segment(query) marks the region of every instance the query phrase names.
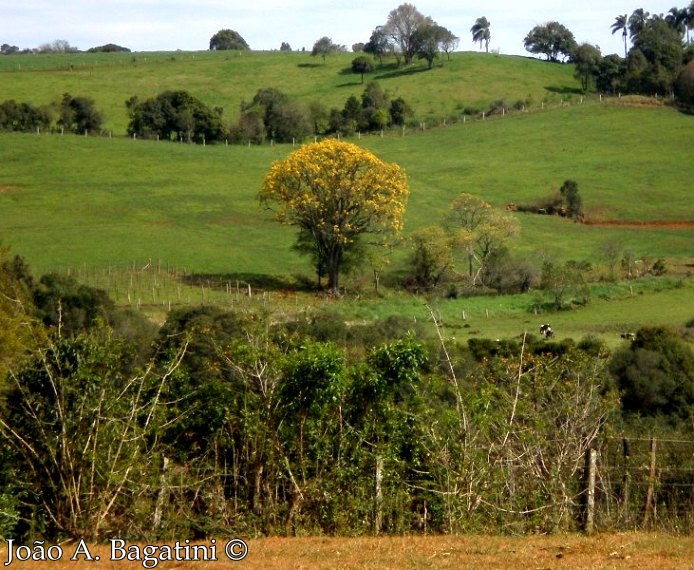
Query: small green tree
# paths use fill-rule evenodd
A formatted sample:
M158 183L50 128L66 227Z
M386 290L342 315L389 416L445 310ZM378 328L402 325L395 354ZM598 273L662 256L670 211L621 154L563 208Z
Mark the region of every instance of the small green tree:
M396 125L401 126L405 125L407 118L411 117L414 113L412 109L402 97L398 97L391 102L389 111L392 125Z
M59 118L57 122L58 126L77 134L84 134L90 132L98 132L101 128L103 120L101 113L95 107L95 103L93 99L86 97L73 97L69 93L65 93L61 101L59 109Z
M571 261L561 264L548 260L543 263L540 287L551 294L555 310L564 310L573 302L585 304L590 300L590 290L587 285L584 274L584 267L580 264Z
M382 64L384 56L389 53L390 49L389 41L387 33L383 26L378 26L372 33L369 41L365 45L363 51L377 57Z
M429 69L431 69L434 61L438 56L440 50L440 46L446 35L447 30L443 27L439 26L429 19L426 24L421 26L414 32L413 37L416 48L415 52L418 58L426 61Z
M370 81L365 88L362 94L358 125L361 130L379 130L384 128L389 122L389 115L388 111L389 101L389 94L383 90L379 83L375 81Z
M352 62L352 71L356 74L360 74L361 78L362 85L364 81L364 74L373 71L373 64L371 59L365 56L357 56Z
M446 54L448 60L450 60L450 53L456 50L459 44L459 38L452 33L451 31L441 26L441 34L439 44L440 49Z
M560 56L567 57L571 56L576 47L576 42L573 33L569 31L566 27L556 21L552 21L542 25L535 26L527 35L524 40L525 49L530 52L536 54L542 54L546 55L548 61L558 61Z
M444 222L446 227L453 237L455 246L467 255L469 279L475 283L480 272L484 267L488 259L495 251L504 246L507 241L520 233L520 223L514 216L505 212L494 210L490 204L478 197L467 193L462 193L452 201Z
M229 29L224 29L219 31L211 37L209 44L209 50L249 50L250 48L244 38L236 31Z
M452 264L452 251L450 238L441 226L436 225L424 228L411 235L412 249L409 259L409 263L411 270L411 278L416 285L424 287L435 287Z
M590 86L594 84L599 73L599 68L601 60L601 54L598 47L585 43L581 43L576 49L572 57L575 67L574 76L580 80L582 89L584 93L588 92Z
M345 51L345 47L333 43L332 39L326 36L324 36L315 42L311 54L312 56L316 56L320 55L324 64L328 55L336 52Z
M560 189L560 194L565 205L566 215L570 218L575 220L582 219L583 215L582 203L582 199L579 193L578 184L573 180L566 180L562 185Z

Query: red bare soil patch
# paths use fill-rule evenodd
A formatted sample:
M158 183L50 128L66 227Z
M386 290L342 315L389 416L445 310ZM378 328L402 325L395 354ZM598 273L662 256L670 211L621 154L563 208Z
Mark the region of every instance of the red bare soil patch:
M690 220L662 220L638 222L639 221L615 220L599 220L585 220L583 224L588 225L602 227L618 227L632 229L663 229L690 230L694 229L694 221Z
M156 562L159 568L187 568L195 570L208 570L234 568L278 570L347 568L376 570L408 568L412 569L427 568L456 569L460 568L509 569L613 569L674 570L694 568L694 538L642 533L616 533L588 537L577 534L566 535L509 537L489 536L423 536L368 538L343 538L321 537L248 539L248 555L241 562L231 562L224 554L225 540L217 539L217 561L202 561ZM10 567L36 570L46 567L57 569L83 567L109 570L143 568L142 561L110 561L110 545L89 546L91 555L100 557L99 562L69 561L77 544L66 545L62 546L65 553L60 562L14 562ZM0 564L7 562L7 550L4 545L0 550Z

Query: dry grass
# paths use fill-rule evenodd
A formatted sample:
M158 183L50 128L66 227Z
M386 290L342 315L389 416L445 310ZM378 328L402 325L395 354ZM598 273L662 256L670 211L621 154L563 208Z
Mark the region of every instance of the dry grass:
M223 554L223 541L219 539L217 547L218 562L159 562L158 568L196 568L200 570L222 569L232 567L269 570L302 569L411 569L428 568L455 569L462 568L531 570L538 569L617 569L670 570L694 568L694 538L642 533L616 533L593 536L568 535L510 537L484 536L449 536L369 538L335 538L321 537L252 539L248 541L249 554L242 562L230 562ZM49 566L55 569L82 567L86 562L69 562L75 545L64 545L63 562L15 562L10 566L33 570ZM90 547L91 555L101 557L94 567L108 569L143 568L142 562L109 561L110 549L108 545ZM0 549L0 563L7 562L7 549L3 545Z

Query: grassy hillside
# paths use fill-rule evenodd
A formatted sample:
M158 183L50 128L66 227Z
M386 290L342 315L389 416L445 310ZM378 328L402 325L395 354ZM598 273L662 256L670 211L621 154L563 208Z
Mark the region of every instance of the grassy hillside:
M546 256L595 262L600 244L616 240L646 262L665 257L671 270L683 275L692 261L694 237L694 203L691 199L691 154L694 119L666 107L637 107L618 102L579 101L570 67L515 57L455 54L450 62L429 72L415 67L408 74L386 69L375 73L387 89L415 103L419 113L460 118L463 107L487 104L496 99L535 101L526 111L436 128L352 139L385 159L399 163L407 171L412 189L404 234L439 221L449 202L462 191L477 194L497 207L535 201L555 191L570 177L578 182L589 224L577 224L553 217L517 213L523 232L512 249L535 259ZM255 199L270 164L293 150L291 145L245 147L218 145L199 146L110 138L0 133L0 241L25 257L37 272L58 269L72 272L82 280L108 289L120 303L200 302L215 294L202 286L187 289L167 275L206 274L229 284L313 276L308 262L291 251L295 230L273 223ZM187 88L208 102L236 110L241 99L250 99L257 88L275 85L307 101L316 96L328 105L341 105L348 95L362 91L357 76L341 72L352 60L348 53L329 59L326 65L305 54L202 54L106 54L51 57L1 58L0 84L6 97L44 103L63 91L94 97L99 108L109 108L108 121L115 130L126 127L123 101L134 93L144 97L166 88ZM552 317L561 335L605 334L614 341L616 331L631 329L640 322L682 322L694 314L690 284L674 281L595 290L593 303L586 309ZM534 301L532 295L437 302L436 308L452 327L451 335L505 336L533 326L539 317L527 312ZM346 301L338 307L353 322L394 314L425 320L428 314L421 298L388 296L381 304ZM403 273L407 242L394 253L389 274ZM367 269L346 285L370 287ZM463 310L469 317L465 324L459 319ZM306 299L314 306L325 303Z
M0 58L0 97L31 102L36 105L49 104L68 92L74 96L88 96L94 98L97 107L105 116L104 128L118 135L125 133L128 120L124 103L132 96L147 98L169 89L187 90L210 106L223 107L227 120L235 120L241 102L251 100L259 88L274 87L306 103L319 100L327 107L342 108L349 95L360 95L364 88L359 77L351 72L352 53L334 54L325 61L304 52L165 52L167 53L26 55ZM398 70L389 60L365 77L365 81L376 80L396 97L401 96L413 107L419 120L459 116L464 108L486 109L492 101L504 99L511 105L519 101L538 106L543 102L558 102L577 92L578 85L571 66L550 64L529 58L464 52L452 54L449 61L442 58L431 71L421 62Z
M205 272L237 271L287 275L308 267L290 250L294 230L276 225L258 206L255 196L272 161L293 150L291 145L267 147L201 146L72 136L0 135L2 171L0 236L38 266L123 264L152 257ZM591 104L532 114L521 114L401 136L363 137L359 142L387 160L401 164L408 172L412 192L407 215L406 233L438 221L449 203L459 192L476 193L499 208L508 203L530 201L556 191L567 177L577 180L589 219L643 222L694 220L688 165L693 119L665 108L638 109ZM619 239L643 257L680 257L691 255L692 226L608 226L575 224L559 218L519 214L523 232L515 247L530 253L548 249L563 257L586 259L605 239Z

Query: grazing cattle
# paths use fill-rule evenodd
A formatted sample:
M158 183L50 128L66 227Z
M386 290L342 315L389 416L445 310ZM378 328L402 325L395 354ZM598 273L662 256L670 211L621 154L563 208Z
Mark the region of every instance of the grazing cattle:
M626 333L621 333L621 338L624 339L633 340L635 337L635 333L629 332L624 332Z
M554 333L550 325L550 324L545 323L547 324L544 324L540 325L540 334L544 336L546 338L552 338Z

